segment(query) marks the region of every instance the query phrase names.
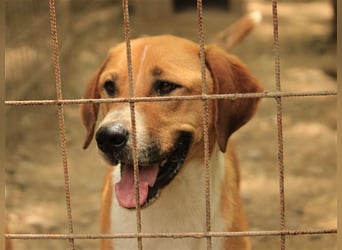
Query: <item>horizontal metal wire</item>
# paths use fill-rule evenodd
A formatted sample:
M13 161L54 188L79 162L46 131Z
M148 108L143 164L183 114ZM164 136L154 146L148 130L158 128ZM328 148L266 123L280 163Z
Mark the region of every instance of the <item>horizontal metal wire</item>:
M337 234L337 228L333 228L331 229L320 229L298 230L259 231L233 232L195 232L173 233L141 233L119 234L5 234L6 239L22 239L26 240L51 239L55 240L72 239L95 239L134 238L196 238L219 237L244 237L249 236L253 237L268 236L277 236L286 235L290 236L303 235L330 234Z
M52 100L34 100L12 101L5 101L6 105L14 106L29 105L61 105L84 104L107 103L141 102L149 102L172 101L178 101L182 100L186 101L201 100L230 99L234 100L240 98L262 98L295 97L300 97L323 96L337 96L337 90L324 90L322 91L313 91L291 92L277 91L273 92L251 93L218 94L202 95L180 96L147 97L118 98L91 99L74 99Z

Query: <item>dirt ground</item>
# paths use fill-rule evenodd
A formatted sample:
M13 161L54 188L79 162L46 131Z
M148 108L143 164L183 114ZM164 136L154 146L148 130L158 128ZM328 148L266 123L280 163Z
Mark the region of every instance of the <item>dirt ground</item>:
M306 229L335 228L337 224L336 171L336 96L283 98L283 121L286 207L286 229ZM60 155L56 106L10 108L9 115L17 121L6 126L11 130L26 131L19 136L6 138L8 148L6 170L7 207L9 226L12 233L67 233L67 225L63 179L62 161ZM335 51L329 40L331 15L332 11L328 1L283 1L279 5L279 28L281 52L281 75L282 91L336 90L336 80L334 76ZM250 230L279 230L279 187L277 145L276 108L274 99L264 99L255 118L233 136L240 160L242 172L242 195L247 212ZM99 157L94 142L87 151L81 149L85 133L79 119L79 105L65 106L65 119L67 140L74 233L99 233L99 221L100 195L106 165ZM65 85L64 98L80 98L85 85L100 64L109 48L122 39L121 13L115 6L81 16L75 16L75 27L82 31L74 38L75 48L70 56L69 67L62 72ZM262 81L267 91L275 91L274 64L272 49L272 21L270 1L255 1L249 3L248 10L260 10L263 14L263 21L244 42L232 52L241 58ZM177 13L173 20L166 19L156 23L143 22L132 16L131 27L132 35L170 33L196 40L197 35L196 14L195 9ZM336 250L336 235L286 236L287 250ZM228 26L234 18L223 11L207 9L205 13L205 30L207 42L213 41L216 34ZM26 249L68 249L68 242L63 240L13 240L15 250ZM279 237L257 237L252 239L253 250L279 249ZM98 248L98 240L76 240L77 249L88 250Z

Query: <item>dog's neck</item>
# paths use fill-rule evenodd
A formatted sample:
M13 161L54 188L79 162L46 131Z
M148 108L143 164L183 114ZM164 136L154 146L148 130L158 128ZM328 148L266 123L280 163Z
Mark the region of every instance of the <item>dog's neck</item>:
M159 197L149 206L141 210L142 224L142 231L147 233L174 232L204 232L206 229L206 223L205 192L204 185L205 181L204 177L205 170L202 159L186 161L176 178L161 191ZM210 157L210 178L211 210L212 230L220 231L225 229L222 224L220 202L221 190L221 186L224 175L224 170L223 155L216 146ZM136 211L127 209L120 207L114 194L112 206L112 233L132 233L136 232ZM202 249L202 240L187 239L185 244L189 244L189 249ZM170 242L166 240L156 242L156 240L150 239L144 239L145 244L156 244L161 247L157 249L163 249L163 242ZM125 246L122 250L127 248L128 241L114 240L116 249L121 249L120 246ZM120 172L118 167L113 171L113 183L116 183L120 177ZM132 248L137 241L131 240ZM221 244L221 242L215 240L216 244ZM170 249L182 249L176 247ZM170 243L165 243L165 247Z

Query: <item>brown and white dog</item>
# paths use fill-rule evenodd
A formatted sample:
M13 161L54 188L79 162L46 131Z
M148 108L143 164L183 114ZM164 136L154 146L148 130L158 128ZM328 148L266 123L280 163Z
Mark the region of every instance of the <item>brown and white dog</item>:
M205 201L203 183L204 174L203 157L203 106L201 100L179 101L135 102L137 151L139 170L139 191L142 220L142 232L147 233L206 232L205 213ZM136 233L136 198L133 168L131 115L129 103L103 103L102 107L104 118L95 130L99 104L84 104L81 108L82 120L88 132L84 147L87 148L94 134L100 152L111 166L106 176L102 199L101 233ZM239 171L238 162L232 146L228 139L232 133L249 121L257 109L258 98L222 99L209 101L209 129L211 212L212 231L247 231L247 223L239 192ZM132 61L135 97L181 96L202 95L201 67L199 46L189 40L169 35L138 38L131 41ZM262 88L259 82L239 60L215 46L211 45L205 48L207 87L207 94L242 93L261 92ZM126 47L123 42L111 50L107 58L86 88L84 98L129 98L129 92ZM143 238L143 248L149 250L195 250L206 249L206 240L194 238L171 239L165 238ZM213 249L232 250L251 249L248 237L213 238ZM107 239L102 241L101 249L137 249L137 239Z

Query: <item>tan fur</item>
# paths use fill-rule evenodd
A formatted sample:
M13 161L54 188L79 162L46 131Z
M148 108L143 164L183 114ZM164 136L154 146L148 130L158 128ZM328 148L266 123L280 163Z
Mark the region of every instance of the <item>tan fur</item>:
M219 231L223 222L224 227L220 230L235 231L242 231L247 230L247 223L239 193L239 177L238 162L231 144L227 143L231 134L251 119L256 110L258 102L257 98L233 99L226 99L209 101L209 123L211 170L212 195L213 203L214 224ZM154 203L168 202L168 199L176 199L177 195L172 191L189 184L198 185L195 180L191 180L191 175L201 176L203 172L203 106L200 100L193 101L145 102L136 103L138 148L150 145L153 139L160 141L161 150L166 152L172 148L176 136L179 131L191 132L193 136L193 141L186 159L175 179L162 190L160 196ZM199 56L199 46L187 40L172 36L159 36L136 39L131 41L134 84L134 92L136 97L150 97L157 96L152 86L156 79L161 79L183 85L174 91L168 95L200 95L202 90L201 73L201 66ZM207 46L205 50L206 54L207 94L241 93L260 92L262 88L260 83L238 59L226 53L215 46ZM117 93L115 98L129 98L128 77L125 45L121 44L111 50L105 62L86 89L84 98L108 98L103 89L104 82L109 78L115 80L117 87ZM101 229L102 233L112 233L114 223L120 221L124 223L123 216L129 218L130 214L115 207L113 196L113 180L119 176L118 169L108 171L104 188L102 200L102 210ZM144 228L153 228L154 214L157 221L164 214L170 214L170 221L165 225L159 225L166 233L168 229L168 223L174 228L177 219L185 223L192 218L176 218L171 217L173 211L164 211L156 210L152 214L156 206L152 205L143 209ZM88 132L84 147L88 146L94 133L99 105L91 104L84 104L81 109L83 122ZM130 117L126 115L119 118L121 110L127 110L128 103L107 103L102 105L106 123L118 119L130 125ZM246 250L251 248L247 237L227 237L223 242L218 238L215 244L216 249L227 250ZM199 249L196 242L193 238L187 242L187 249ZM112 240L103 240L101 249L112 249ZM157 249L159 242L151 240L144 240L153 249ZM179 190L179 196L183 192L194 200L194 196L190 190ZM224 165L218 166L223 155L220 151L224 152ZM189 183L183 183L179 180L189 180ZM190 203L183 203L193 206L197 201ZM198 217L198 224L204 219ZM120 216L112 211L120 211ZM198 207L198 212L202 211L202 207ZM219 200L218 204L214 201Z
M110 167L107 171L107 172L103 189L102 195L102 199L101 204L102 202L101 213L101 233L104 234L109 234L110 232L110 225L111 227L110 218L110 211L112 203L111 201L112 193L112 183L111 179L112 167ZM101 241L101 249L112 249L112 247L111 240L105 239Z
M12 242L11 240L6 238L5 241L5 250L12 250ZM9 230L8 226L6 226L5 229L5 233L8 234L10 233Z
M225 169L226 167L225 178L221 188L232 195L228 196L224 191L221 196L221 206L222 212L226 220L227 220L232 216L231 213L236 213L233 217L232 227L225 230L230 231L247 231L248 229L247 221L243 206L240 198L239 191L240 174L239 171L239 163L232 143L229 143L225 157ZM227 237L225 241L225 249L250 249L251 245L249 239L246 237Z
M262 16L260 12L258 11L254 11L242 17L234 23L231 25L225 30L221 32L217 35L216 42L218 45L227 51L230 51L248 35L254 28L257 24L261 22Z

